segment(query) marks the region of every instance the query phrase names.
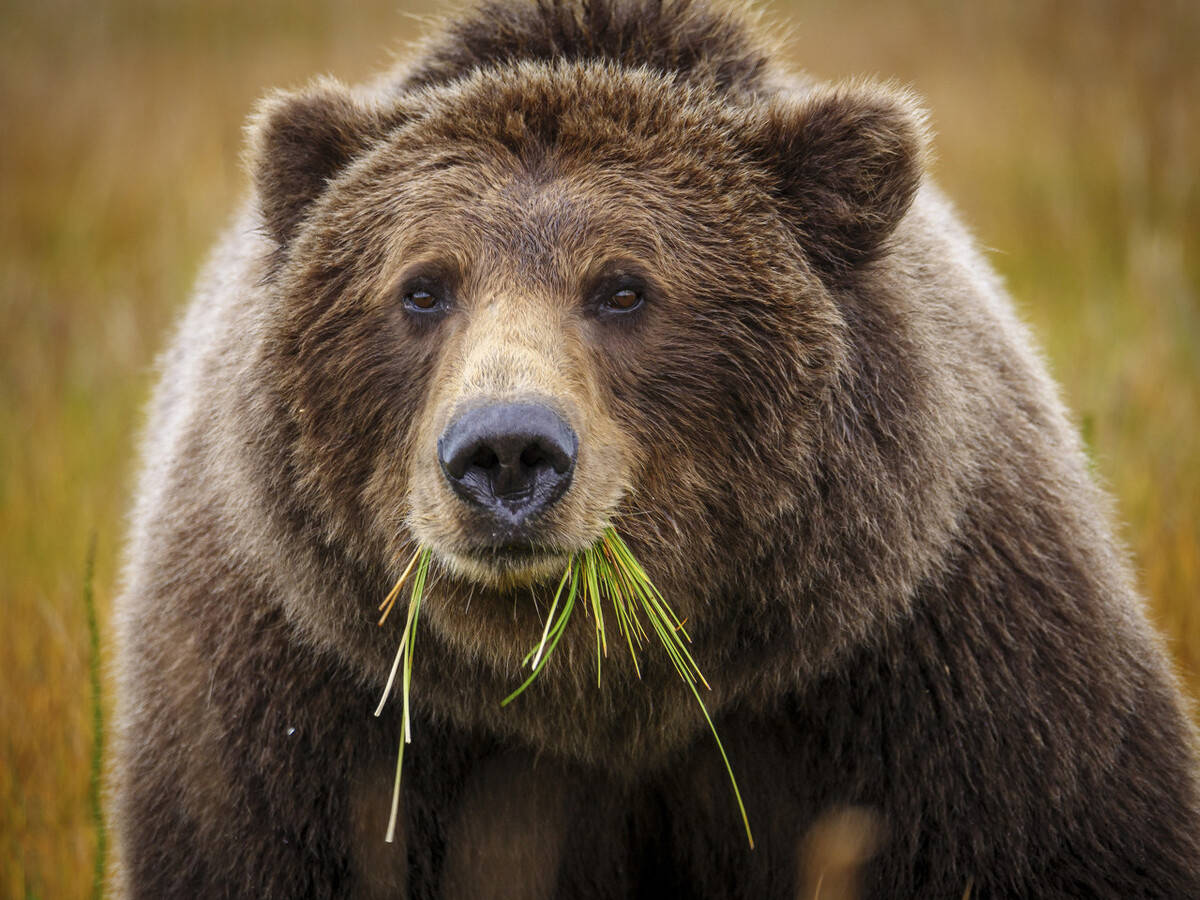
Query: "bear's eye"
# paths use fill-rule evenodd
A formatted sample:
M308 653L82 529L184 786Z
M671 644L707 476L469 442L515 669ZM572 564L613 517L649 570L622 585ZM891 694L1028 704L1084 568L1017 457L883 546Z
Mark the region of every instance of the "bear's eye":
M428 291L421 289L415 289L404 294L403 299L404 305L408 308L424 312L432 311L438 308L440 301L435 295Z
M643 302L643 295L638 291L631 288L623 288L614 292L605 303L606 308L619 312L630 312L640 307Z

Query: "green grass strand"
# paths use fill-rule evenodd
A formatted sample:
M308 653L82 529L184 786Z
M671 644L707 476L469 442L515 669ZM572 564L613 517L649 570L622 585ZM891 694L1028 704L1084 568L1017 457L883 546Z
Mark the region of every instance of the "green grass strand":
M525 657L523 664L536 654L540 654L533 672L500 705L506 706L527 689L543 668L565 631L577 595L582 596L585 608L594 615L598 681L601 674L601 657L607 654L603 607L606 600L612 605L618 631L626 639L637 676L642 677L636 651L650 638L636 611L639 606L677 674L693 695L713 736L727 773L750 847L754 849L754 840L744 802L729 759L716 728L699 692L699 684L711 688L687 647L691 640L681 620L664 598L615 529L609 525L595 544L572 557L551 607L552 616L565 581L569 578L570 592L559 617L551 626L549 618L541 643Z
M394 841L399 809L399 802L405 744L411 740L410 696L413 658L418 617L432 555L430 549L422 549L420 553L412 587L410 591L409 606L405 629L400 640L404 655L402 685L402 725L399 743L391 806L385 840L390 843Z
M571 581L569 592L559 619L553 628L551 642L535 668L516 690L501 701L501 706L506 706L527 689L544 667L552 654L565 630L566 624L570 617L578 591L579 580L573 577Z

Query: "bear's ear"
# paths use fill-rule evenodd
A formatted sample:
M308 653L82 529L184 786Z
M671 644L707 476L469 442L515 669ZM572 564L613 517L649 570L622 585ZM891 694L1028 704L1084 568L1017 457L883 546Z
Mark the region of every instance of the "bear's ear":
M754 150L777 176L778 199L787 217L795 226L811 259L822 272L836 280L876 257L911 204L923 174L928 142L924 112L908 93L879 86L853 85L818 88L798 99L789 97L772 100L754 135Z
M332 79L323 79L296 93L279 92L264 99L249 123L247 161L268 232L283 247L293 237L310 204L318 198L328 183L374 142L405 120L401 109L376 107L354 96L344 85Z

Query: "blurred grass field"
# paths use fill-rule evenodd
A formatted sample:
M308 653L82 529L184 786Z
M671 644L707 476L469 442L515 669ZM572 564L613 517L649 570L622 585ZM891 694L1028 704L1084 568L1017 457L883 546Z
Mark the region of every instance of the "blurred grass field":
M403 0L237 2L233 0L11 0L0 5L0 532L0 897L72 898L89 893L96 836L86 810L91 726L83 573L89 539L97 539L96 591L105 638L134 466L134 443L156 353L211 241L246 188L240 161L242 123L257 95L325 71L353 81L375 72L421 25L402 11L429 12ZM938 136L936 174L985 245L1040 339L1093 453L1097 472L1113 491L1143 589L1194 694L1200 693L1200 120L1200 6L1192 2L1020 2L972 5L926 0L885 7L864 1L796 2L769 5L768 18L788 25L794 62L822 78L872 74L910 84L927 99Z

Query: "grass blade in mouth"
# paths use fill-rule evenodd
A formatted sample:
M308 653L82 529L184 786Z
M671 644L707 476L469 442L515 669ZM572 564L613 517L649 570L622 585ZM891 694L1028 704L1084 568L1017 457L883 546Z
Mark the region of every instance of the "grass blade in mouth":
M637 654L650 639L638 613L645 617L682 681L688 686L710 728L729 778L750 847L755 847L745 807L727 755L699 691L699 685L710 688L686 645L690 640L682 621L672 610L620 536L610 525L596 544L572 556L556 590L539 643L521 661L533 669L526 679L500 703L505 707L524 692L544 668L563 635L577 601L582 598L585 610L591 613L596 631L597 675L600 679L601 659L607 656L608 648L603 607L605 601L611 603L618 631L628 647L638 678L642 676ZM398 809L404 746L411 739L410 704L411 671L417 619L431 559L431 550L418 549L394 587L380 606L383 625L409 575L415 570L409 601L408 616L385 691L375 714L380 714L403 661L402 695L404 724L398 754L387 840L393 842Z
M403 719L402 734L399 744L390 814L385 840L389 842L394 842L405 744L411 741L410 697L412 664L418 615L432 555L430 549L418 549L402 575L381 606L384 612L379 624L383 623L394 604L401 588L416 565L416 572L410 592L407 620L385 689L374 715L379 716L394 684L397 672L403 659L402 696Z
M545 634L541 644L525 660L535 657L534 670L516 690L501 702L508 705L529 686L544 666L565 628L578 593L582 592L586 608L592 610L597 634L597 669L602 655L608 655L602 606L605 600L611 602L619 631L625 639L636 671L640 675L637 653L649 638L639 616L639 609L664 648L678 675L691 691L713 735L731 784L749 844L753 848L754 842L743 800L723 744L699 692L699 685L710 687L685 644L691 641L682 622L658 591L621 537L610 525L596 544L573 557L559 585L550 613L551 619L563 590L569 584L568 598L558 619L551 626L549 617L546 634L554 637L547 646Z

